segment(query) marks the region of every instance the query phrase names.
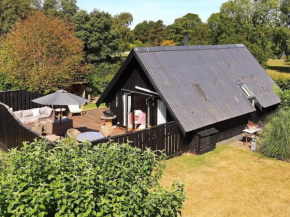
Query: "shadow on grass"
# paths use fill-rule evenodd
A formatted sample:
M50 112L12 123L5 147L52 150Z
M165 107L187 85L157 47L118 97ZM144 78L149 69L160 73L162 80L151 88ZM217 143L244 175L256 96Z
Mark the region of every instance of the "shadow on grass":
M273 70L283 73L290 73L290 66L268 66L267 69Z

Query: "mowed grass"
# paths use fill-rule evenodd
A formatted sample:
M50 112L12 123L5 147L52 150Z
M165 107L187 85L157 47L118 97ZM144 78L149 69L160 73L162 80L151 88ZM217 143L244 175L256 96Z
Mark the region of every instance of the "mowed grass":
M89 103L86 105L84 105L83 110L86 111L91 110L98 109L98 108L95 103ZM105 103L102 103L99 108L106 108L106 107Z
M234 148L230 146L221 145L214 151L201 156L197 156L188 154L168 160L165 172L160 182L164 186L169 186L173 180L183 180L185 184L185 189L187 196L182 213L183 216L242 216L268 216L290 216L290 164L282 161L273 160L240 148Z
M268 63L267 73L274 79L278 79L282 77L283 78L290 79L290 62L285 62L285 60L283 59L269 59Z

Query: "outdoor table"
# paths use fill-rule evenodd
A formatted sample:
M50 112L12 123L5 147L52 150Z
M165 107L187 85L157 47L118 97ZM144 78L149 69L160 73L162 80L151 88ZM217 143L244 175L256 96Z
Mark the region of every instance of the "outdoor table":
M242 131L245 133L246 139L244 145L248 144L248 137L249 137L256 134L257 132L261 130L261 128L257 128L253 130L245 129Z
M58 116L59 120L61 115L62 116L63 116L63 112L67 110L64 108L58 108L54 110L59 113Z
M76 136L76 140L80 142L83 142L87 140L92 141L93 141L104 138L103 134L98 132L83 132L85 133L80 133L80 134Z

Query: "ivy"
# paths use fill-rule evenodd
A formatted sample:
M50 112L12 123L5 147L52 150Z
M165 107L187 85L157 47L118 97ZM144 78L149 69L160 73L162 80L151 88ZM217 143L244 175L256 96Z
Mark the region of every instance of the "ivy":
M30 144L26 143L21 150L12 149L7 155L0 155L0 216L177 216L185 199L184 188L183 184L175 182L170 189L163 189L158 182L161 177L165 167L165 154L157 155L149 149L143 151L126 144L103 144L93 147L90 143L78 144L72 140L64 140L54 148L49 146L45 141L39 140Z

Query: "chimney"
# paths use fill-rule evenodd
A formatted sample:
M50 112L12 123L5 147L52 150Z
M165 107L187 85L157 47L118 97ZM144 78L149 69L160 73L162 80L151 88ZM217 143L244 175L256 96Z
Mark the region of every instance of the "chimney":
M184 46L188 46L188 33L185 33L184 36Z

